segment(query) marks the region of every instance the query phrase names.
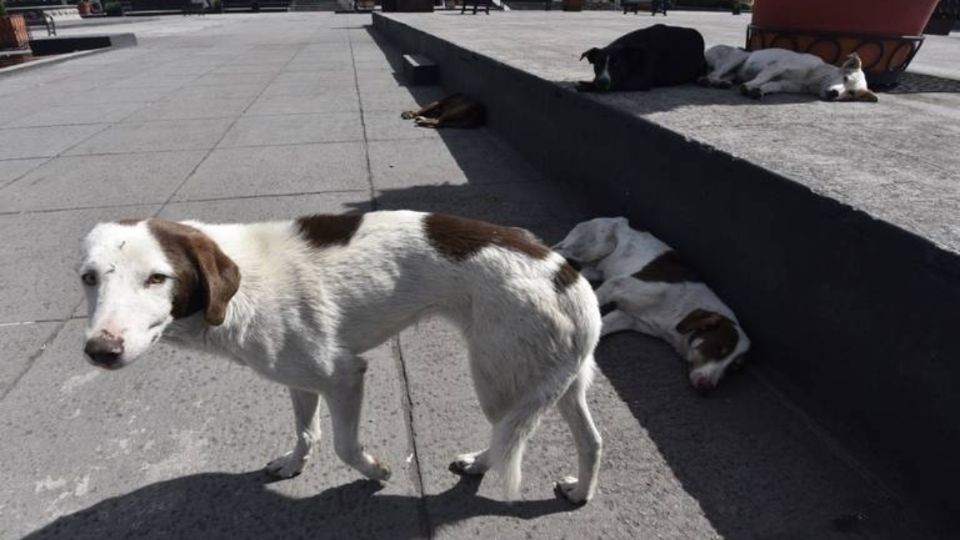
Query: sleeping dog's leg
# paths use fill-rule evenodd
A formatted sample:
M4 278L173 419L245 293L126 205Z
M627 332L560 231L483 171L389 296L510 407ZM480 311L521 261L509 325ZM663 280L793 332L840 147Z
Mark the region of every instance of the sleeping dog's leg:
M289 388L294 411L297 442L294 450L270 462L265 468L268 473L279 478L290 478L300 474L315 444L320 441L321 433L317 412L319 397L316 393L297 389Z
M742 84L740 89L743 94L756 99L760 99L764 94L762 86L767 83L784 75L787 70L782 66L774 64L761 70L753 79Z
M804 93L806 89L805 85L798 81L781 80L777 81L770 81L760 86L760 91L762 95L777 93Z
M331 417L335 451L340 459L369 478L376 480L388 480L391 474L390 469L365 452L358 439L360 412L363 398L364 376L366 369L366 361L358 357L351 360L335 364L334 372L331 376L324 395Z
M433 102L418 110L414 111L405 111L400 114L403 119L412 119L423 116L437 116L440 114L431 114L438 111L443 105L446 99Z
M634 330L635 325L635 321L633 317L625 312L618 309L608 313L602 317L602 322L601 337L614 333L627 330Z

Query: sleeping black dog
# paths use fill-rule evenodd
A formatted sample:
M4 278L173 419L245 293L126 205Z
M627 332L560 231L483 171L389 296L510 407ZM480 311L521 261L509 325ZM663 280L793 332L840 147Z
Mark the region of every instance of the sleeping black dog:
M658 86L667 86L694 82L707 71L707 66L704 56L704 40L700 33L694 29L657 24L653 26L628 33L603 48L593 48L583 53L581 59L586 58L593 66L595 73L595 81L579 83L578 89L582 91L617 91L646 90Z

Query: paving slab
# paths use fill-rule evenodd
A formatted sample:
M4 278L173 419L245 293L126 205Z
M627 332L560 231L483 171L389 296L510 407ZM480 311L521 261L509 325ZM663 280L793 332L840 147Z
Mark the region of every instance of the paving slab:
M235 120L228 118L208 118L204 119L157 121L114 125L92 137L68 151L66 155L100 154L174 150L206 150L214 147L232 125Z
M237 120L218 146L222 148L252 146L300 144L327 142L341 142L362 140L363 135L358 112L338 112L338 113L255 116L244 117Z
M105 128L104 124L40 127L0 129L0 160L42 157L52 157L67 149L77 145Z
M40 158L38 159L28 159L0 160L0 189L5 187L33 169L47 161L47 159Z
M0 190L0 212L15 212L126 205L162 204L168 199L206 155L205 151L172 151L123 154L107 158L101 155L58 157L31 171L18 181Z
M21 375L27 371L34 360L44 349L53 336L65 324L60 322L22 323L6 323L0 322L0 366L0 396L4 396L14 385Z
M175 200L183 200L207 198L290 194L345 190L369 190L369 183L365 150L361 142L333 143L215 149L177 193Z

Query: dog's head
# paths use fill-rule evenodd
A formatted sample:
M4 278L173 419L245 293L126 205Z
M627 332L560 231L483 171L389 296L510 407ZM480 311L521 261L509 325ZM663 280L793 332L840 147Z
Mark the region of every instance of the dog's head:
M824 80L820 89L820 98L831 101L855 101L878 102L878 96L868 89L866 76L862 69L862 62L857 53L851 53L839 70L835 70L833 75Z
M749 340L736 322L721 314L703 309L695 309L676 325L675 330L686 338L688 345L687 360L689 364L689 378L692 385L699 391L707 391L715 388L729 366L733 363L741 360L750 347Z
M646 64L648 60L646 49L639 46L611 46L602 49L598 48L592 48L581 55L580 60L586 59L592 64L595 74L593 85L595 90L604 91L627 89L644 89L649 87L650 81L646 75L647 71Z
M132 362L160 338L166 328L175 320L201 313L207 324L216 326L224 322L228 303L239 288L240 275L237 266L221 251L213 240L196 228L184 224L155 219L98 224L84 239L79 273L86 295L88 306L85 353L93 364L108 369L120 368Z
M554 250L568 259L578 262L587 264L599 261L607 256L616 248L618 235L623 230L629 227L627 218L618 217L616 218L597 218L580 223L574 227L565 239L553 246Z

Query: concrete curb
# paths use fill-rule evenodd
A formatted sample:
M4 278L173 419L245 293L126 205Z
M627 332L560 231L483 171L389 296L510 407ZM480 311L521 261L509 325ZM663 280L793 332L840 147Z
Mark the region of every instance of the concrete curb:
M544 173L578 190L598 215L627 215L634 225L654 231L685 254L738 313L755 343L755 351L787 394L839 437L875 449L898 467L918 495L942 511L960 477L960 427L947 412L960 409L960 395L952 387L960 377L960 344L946 326L960 304L960 258L922 238L812 191L782 175L572 91L569 87L545 80L381 14L373 14L374 27L406 53L423 53L439 64L441 82L448 90L468 93L486 103L490 126Z
M21 73L28 70L39 68L78 58L108 51L110 48L97 49L80 51L58 55L48 58L43 58L23 64L0 69L0 78Z

